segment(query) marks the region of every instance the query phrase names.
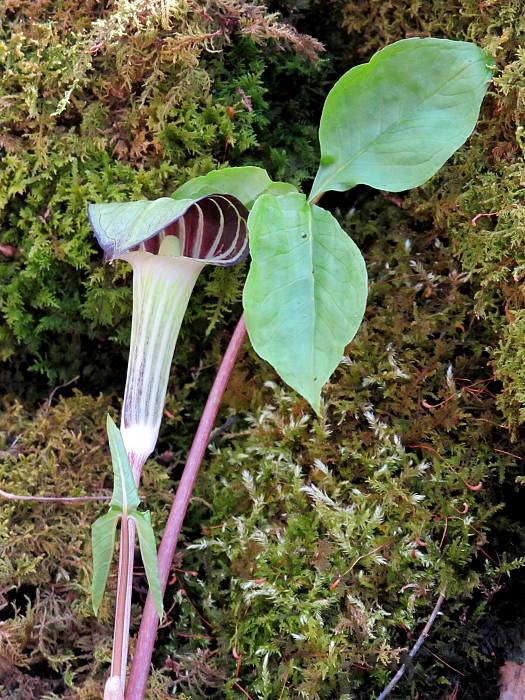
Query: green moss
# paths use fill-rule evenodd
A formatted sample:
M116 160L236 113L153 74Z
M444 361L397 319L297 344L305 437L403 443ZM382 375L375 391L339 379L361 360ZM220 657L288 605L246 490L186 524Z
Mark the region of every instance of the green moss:
M261 135L267 135L270 119L265 94L272 79L264 71L280 62L314 73L311 60L321 47L252 3L212 2L206 11L185 0L164 10L164 3L116 3L103 12L98 3L54 3L8 2L0 11L0 56L2 116L0 126L0 222L2 229L0 256L0 356L6 380L17 370L30 368L52 380L67 380L80 372L93 391L111 380L112 372L100 368L117 364L129 340L130 291L124 267L104 271L86 216L86 203L160 197L174 191L181 183L230 161L238 164L259 146ZM302 175L313 167L303 132L288 138L287 145L297 141L296 151L305 153L304 164L289 164ZM211 302L201 292L194 306L196 316L207 317L200 307ZM287 46L295 50L275 57L275 50ZM297 61L296 52L308 57Z
M30 691L38 698L47 691L75 686L96 688L96 692L78 695L85 699L100 697L102 675L110 658L115 578L110 578L109 593L96 620L92 612L90 602L91 568L90 533L91 524L104 507L104 501L69 504L3 500L0 518L0 593L4 603L0 657L2 661L3 698L29 697ZM4 401L0 415L0 482L4 490L18 495L59 497L64 496L111 495L110 461L104 426L105 414L110 406L108 397L90 398L75 392L74 396L40 408L32 414L18 402ZM149 462L141 488L141 495L152 507L157 529L161 527L167 515L169 481L162 467Z
M279 384L271 369L246 350L232 377L223 412L237 420L215 443L192 500L167 600L176 604L159 639L149 699L168 692L182 698L239 698L243 688L254 698L370 698L382 689L423 627L440 590L447 585L447 600L427 647L453 668L422 652L398 689L398 697L436 699L453 692L460 668L464 698L484 700L510 645L497 642L489 607L499 587L509 594L512 570L523 565L524 537L510 507L521 508L520 466L510 453L523 454L522 442L512 445L497 403L514 426L524 419L520 344L524 335L522 290L522 20L517 3L335 1L330 4L280 2L311 31L339 25L348 34L329 37L350 67L390 41L416 34L473 40L497 54L501 68L473 138L433 180L413 193L393 198L363 189L337 200L343 225L364 250L372 279L366 321L324 394L323 420L312 418L305 403ZM209 17L180 2L168 28L162 15L124 16L123 4L101 13L96 4L39 3L12 1L3 9L0 60L7 69L4 93L24 96L8 105L0 136L3 242L18 250L0 264L0 301L6 320L2 327L5 368L27 380L26 366L69 379L83 365L83 378L106 382L117 373L128 337L129 293L125 267L102 268L84 217L85 202L168 194L180 182L229 160L263 164L276 176L300 181L312 172L316 156L313 125L337 57L312 68L292 54L277 54L275 44L298 37L251 4L209 2ZM2 592L8 600L1 654L8 662L9 696L98 698L110 651L111 595L97 623L89 612L89 526L99 511L92 505L74 507L9 503L2 509ZM77 395L36 413L11 400L1 416L3 488L24 493L89 493L108 486L108 461L103 428L107 399ZM161 529L167 508L166 473L177 475L215 367L228 339L224 318L237 308L244 273L205 272L181 334L161 439L157 464L150 462L144 495ZM300 75L290 100L292 75ZM519 625L510 629L519 647Z
M203 697L238 698L240 685L254 698L347 697L368 698L382 689L423 626L440 590L447 585L444 624L434 627L431 649L453 666L490 673L480 639L486 603L513 569L523 565L520 529L499 510L519 469L509 452L519 451L499 425L486 349L494 339L490 327L476 318L471 281L456 271L450 249L405 210L380 195L340 216L343 224L367 252L371 285L366 321L325 392L322 421L312 417L305 402L276 383L273 371L246 348L227 391L224 413L238 417L225 435L217 438L201 474L190 508L167 597L168 621L160 636L148 699L168 691L193 700ZM110 652L112 588L97 621L89 611L89 527L101 508L10 502L3 507L2 550L6 552L1 591L9 602L3 627L9 631L2 655L8 659L9 699L21 691L92 700L99 695ZM19 403L8 400L0 417L2 487L13 492L64 495L93 493L109 487L109 463L103 426L109 398L77 395L31 413ZM164 423L157 462L148 463L142 494L156 518L156 530L160 533L167 510L167 473L176 473L225 337L219 332L200 369L176 373L167 405L171 418ZM439 698L443 688L454 688L455 673L424 656L421 674L406 675L399 696ZM140 603L146 588L142 578L135 583ZM46 622L44 641L33 631ZM192 347L188 334L183 341L188 352ZM472 689L469 700L482 697Z

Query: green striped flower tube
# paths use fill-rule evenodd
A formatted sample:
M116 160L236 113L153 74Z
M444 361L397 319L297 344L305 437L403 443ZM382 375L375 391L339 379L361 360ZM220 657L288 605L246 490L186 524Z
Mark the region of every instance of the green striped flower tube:
M248 211L240 201L231 195L212 194L193 200L174 200L169 198L147 201L89 205L88 212L90 222L107 261L122 259L130 263L133 269L133 312L130 350L121 424L121 431L136 482L146 460L153 450L157 441L172 360L181 324L193 287L204 265L232 265L244 259L248 253L248 240L246 222Z

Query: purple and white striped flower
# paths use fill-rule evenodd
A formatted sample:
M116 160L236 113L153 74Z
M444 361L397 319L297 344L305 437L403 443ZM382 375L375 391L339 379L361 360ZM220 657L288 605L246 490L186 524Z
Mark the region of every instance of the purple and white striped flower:
M121 431L134 475L137 482L143 465L157 441L173 354L182 321L192 290L200 272L206 264L225 266L241 262L248 254L248 239L246 223L249 210L233 195L211 194L195 200L165 198L149 201L89 205L88 212L90 222L107 261L122 259L130 263L133 269L133 312L130 351L121 424Z

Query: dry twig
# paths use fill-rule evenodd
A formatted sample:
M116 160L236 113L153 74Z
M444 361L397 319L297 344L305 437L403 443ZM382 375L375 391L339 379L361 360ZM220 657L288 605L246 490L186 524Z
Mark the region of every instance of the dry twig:
M440 594L430 616L421 633L408 655L408 659L410 660L414 658L428 635L433 624L438 614L445 597L446 587L440 592ZM376 700L384 700L390 693L397 684L404 674L406 669L406 665L404 662L392 679Z

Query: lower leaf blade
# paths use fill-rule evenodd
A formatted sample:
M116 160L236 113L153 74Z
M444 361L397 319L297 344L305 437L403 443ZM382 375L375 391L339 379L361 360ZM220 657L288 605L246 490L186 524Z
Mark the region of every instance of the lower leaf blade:
M255 204L248 220L252 263L244 291L244 305L248 332L255 350L272 365L283 379L309 401L315 411L319 413L321 388L341 360L345 347L355 335L363 317L367 294L367 276L365 263L359 250L330 213L320 207L308 205L303 194L292 193L280 196L262 195Z
M141 554L144 565L149 588L159 619L162 619L163 613L163 598L158 569L156 543L155 536L153 530L149 511L142 512L136 511L131 516L136 523Z
M116 528L120 513L117 509L111 508L109 512L97 519L92 526L92 545L93 567L92 596L92 608L97 615L104 594L114 549Z

